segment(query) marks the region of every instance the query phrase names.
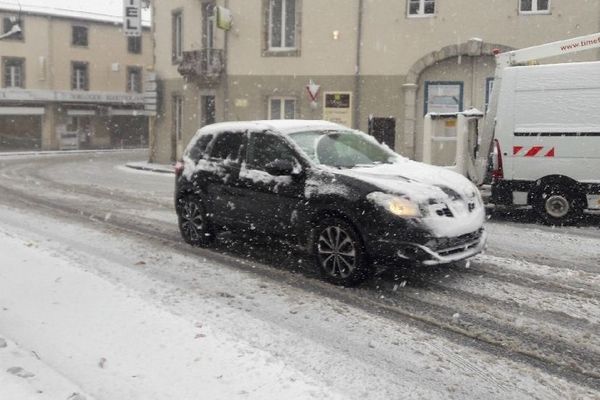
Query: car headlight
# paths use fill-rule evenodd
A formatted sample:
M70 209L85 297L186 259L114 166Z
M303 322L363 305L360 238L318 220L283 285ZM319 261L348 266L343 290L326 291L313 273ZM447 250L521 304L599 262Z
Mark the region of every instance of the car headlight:
M381 192L373 192L366 196L367 198L396 216L407 218L414 217L421 217L422 214L418 204L406 198L393 195Z

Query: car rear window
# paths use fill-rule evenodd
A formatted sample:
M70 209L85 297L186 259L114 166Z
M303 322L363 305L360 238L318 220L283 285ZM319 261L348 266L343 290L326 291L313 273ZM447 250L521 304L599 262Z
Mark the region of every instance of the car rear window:
M213 134L206 134L200 136L197 140L195 144L191 147L188 154L189 158L196 162L203 158L206 153L207 147L212 140L214 136Z

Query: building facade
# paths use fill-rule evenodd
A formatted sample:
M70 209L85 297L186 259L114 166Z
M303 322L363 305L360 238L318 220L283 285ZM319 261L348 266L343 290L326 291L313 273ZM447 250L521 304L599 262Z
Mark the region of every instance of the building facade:
M424 116L427 111L449 112L475 108L485 110L493 82L495 62L492 51L515 49L600 31L600 2L591 0L492 0L488 1L454 0L221 0L212 1L174 0L169 2L153 1L153 26L156 55L156 68L161 90L159 112L153 137L152 157L154 161L167 162L178 158L189 139L200 126L217 121L282 118L329 119L375 134L401 153L411 158L420 159ZM219 29L216 5L228 9L234 18L230 30ZM598 59L598 50L549 61L581 61ZM317 92L313 99L306 89L308 85Z
M0 59L2 71L0 86L0 151L23 149L39 149L43 150L101 148L148 145L148 117L144 116L144 99L143 88L146 72L152 65L152 43L149 23L141 37L127 38L122 31L122 16L101 15L74 11L29 8L24 4L21 10L9 7L0 8L0 28L5 36L0 39ZM11 30L21 31L11 35Z

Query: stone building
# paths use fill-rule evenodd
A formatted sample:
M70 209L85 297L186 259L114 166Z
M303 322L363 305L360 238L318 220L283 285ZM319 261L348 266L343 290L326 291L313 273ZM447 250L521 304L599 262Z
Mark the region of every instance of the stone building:
M152 156L155 161L166 162L178 158L190 137L200 126L217 121L281 118L326 119L335 120L365 131L375 132L399 152L409 157L420 159L424 113L428 111L457 111L474 107L485 110L493 80L494 66L493 49L515 49L600 31L600 2L593 0L329 0L174 0L153 2L153 23L156 57L156 66L161 92ZM231 12L233 22L229 30L220 29L216 6L223 7ZM591 51L555 61L588 60L598 59L598 51ZM306 87L311 83L320 87L314 102L308 94Z
M82 10L55 8L36 0L23 0L21 9L16 2L0 2L0 59L2 71L0 79L0 151L22 149L40 149L44 150L117 147L147 145L148 137L148 117L143 115L144 103L143 85L147 69L152 67L152 45L149 18L141 38L126 38L122 30L123 17L121 3L116 7L105 7L103 1L92 7L81 5Z

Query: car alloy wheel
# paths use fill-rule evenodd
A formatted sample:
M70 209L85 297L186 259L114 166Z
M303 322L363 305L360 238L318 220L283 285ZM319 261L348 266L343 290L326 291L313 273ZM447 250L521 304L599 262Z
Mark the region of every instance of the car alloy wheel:
M351 224L341 218L326 218L315 227L313 239L313 249L316 265L324 279L338 285L347 286L353 286L371 277L372 269L359 234Z
M338 226L329 226L320 233L318 240L318 256L323 270L333 277L338 277L345 279L351 275L356 268L357 259L356 246L353 240L345 230Z
M192 195L186 195L178 200L178 206L179 226L182 236L187 243L198 246L206 245L214 238L209 224L210 222L206 216L204 209L199 199Z

